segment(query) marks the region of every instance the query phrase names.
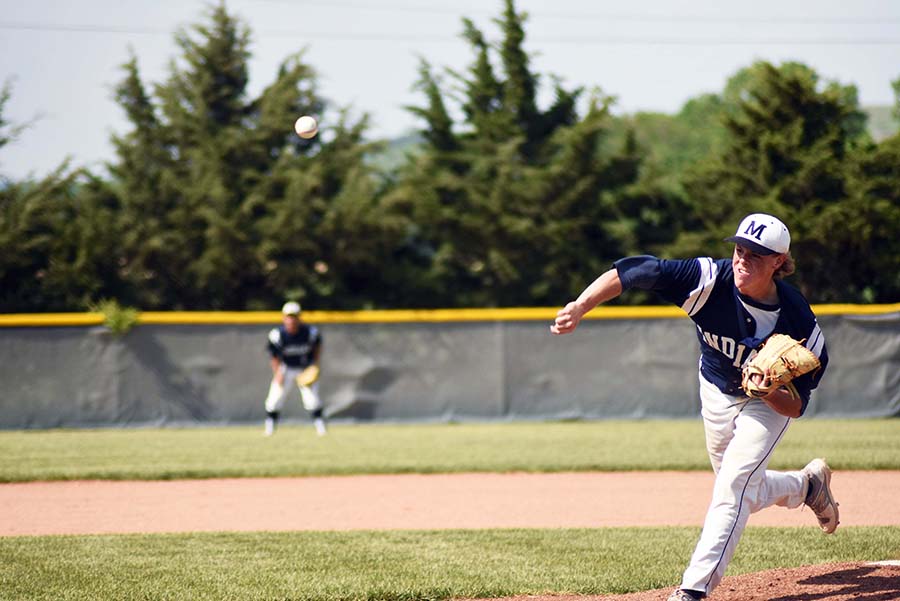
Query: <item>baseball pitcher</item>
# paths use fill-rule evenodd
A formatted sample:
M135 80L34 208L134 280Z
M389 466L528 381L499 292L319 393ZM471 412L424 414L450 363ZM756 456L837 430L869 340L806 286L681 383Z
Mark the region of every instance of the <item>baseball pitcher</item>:
M735 244L732 258L715 260L707 257L685 260L665 260L650 256L623 257L584 290L578 298L559 311L551 330L555 335L573 332L586 312L632 288L656 291L665 300L680 306L694 322L700 346L699 387L708 454L717 479L701 536L678 589L671 594L668 601L695 601L709 595L722 579L751 513L772 505L794 508L804 503L813 510L824 533L833 534L838 524L838 506L830 492L831 470L823 459L815 459L801 470L785 472L766 470L773 451L793 419L802 415L828 364L825 338L809 305L800 292L780 279L794 272L789 230L779 219L767 214L751 214L742 220L734 236L725 239Z

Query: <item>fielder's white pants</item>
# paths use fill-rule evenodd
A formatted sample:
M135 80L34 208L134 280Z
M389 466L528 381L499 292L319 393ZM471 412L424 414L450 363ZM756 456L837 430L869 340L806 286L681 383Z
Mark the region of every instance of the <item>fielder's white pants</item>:
M744 396L731 396L723 393L700 375L700 394L708 454L716 476L712 499L705 520L702 533L682 580L681 588L709 593L719 584L734 553L750 514L773 505L795 508L803 503L806 491L806 482L800 471L778 472L766 469L774 449L788 428L791 418L778 414L761 400L750 400Z
M296 380L302 369L289 368L282 364L279 371L284 374L283 384L279 384L273 377L265 403L265 410L270 413L281 411L295 384L299 390L303 406L307 411L312 412L323 407L318 392L318 381L309 386L301 386Z

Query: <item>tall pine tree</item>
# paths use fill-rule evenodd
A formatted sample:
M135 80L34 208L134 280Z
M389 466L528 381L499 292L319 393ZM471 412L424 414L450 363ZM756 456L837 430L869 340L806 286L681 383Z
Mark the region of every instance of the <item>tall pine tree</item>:
M273 81L255 98L248 93L250 31L220 3L209 11L208 20L175 36L182 54L170 63L170 76L149 93L141 79L135 57L124 65L125 75L115 95L131 124L131 131L115 138L118 159L109 166L123 207L123 271L139 291L136 303L142 309L258 309L276 307L289 295L329 307L363 305L370 294L385 288L378 282L346 295L343 283L371 264L349 260L324 226L340 214L357 215L360 228L376 229L382 221L377 209L378 182L364 160L368 146L362 141L366 120L341 117L339 123L327 123L328 139L302 140L293 133L291 125L298 115L311 114L327 120L326 104L317 91L315 72L299 52L282 61ZM388 234L379 230L379 236L355 239L352 252L375 261L389 251Z
M449 72L463 94L458 103L466 121L454 125L447 116L453 93L442 90L441 80L426 62L422 63L418 86L426 95L426 106L411 109L426 122L421 134L426 142L424 152L411 158L388 198L393 207L410 215L413 223L407 238L407 254L420 274L412 283L423 303L451 306L504 306L543 303L554 304L574 293L576 287L621 250L615 233L616 205L624 188L636 180L638 156L625 147L603 154L600 143L607 131L608 99L598 96L591 101L583 119L575 108L583 89L567 90L555 79L555 101L544 111L536 103L540 77L532 71L525 47L525 15L516 11L512 0L506 0L498 25L502 38L495 48L471 20L463 19L463 36L472 49L474 59L465 73Z

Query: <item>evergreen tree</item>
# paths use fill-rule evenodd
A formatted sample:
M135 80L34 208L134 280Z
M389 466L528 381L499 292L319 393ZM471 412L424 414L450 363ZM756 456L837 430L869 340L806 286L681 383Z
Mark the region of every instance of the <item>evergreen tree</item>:
M110 180L64 165L40 181L0 181L0 311L82 310L105 298L144 309L272 309L290 295L315 308L555 305L574 295L619 255L648 252L668 256L723 255L723 239L747 212L766 211L782 217L792 228L798 273L793 279L813 302L894 302L900 295L900 134L876 144L868 137L854 87L823 81L806 65L758 63L732 77L721 94L693 98L676 116L638 115L628 121L610 117L611 99L596 90L579 116L580 87L569 90L550 75L556 98L545 110L536 101L541 78L531 70L525 46L525 16L504 0L498 44L491 44L471 20L463 19L463 34L474 54L468 70L442 77L423 58L416 83L426 102L410 109L422 122L423 147L393 171L376 175L369 159L383 145L366 141L367 117L355 119L345 110L331 120L316 87L316 74L300 53L287 57L268 86L255 98L247 92L250 32L220 4L209 9L207 22L176 35L181 53L164 82L147 87L132 54L114 94L132 127L113 139L117 157L108 165ZM293 135L291 124L300 114L318 115L326 133L307 141ZM2 116L11 86L0 89L0 151L22 131ZM896 111L900 119L900 78Z
M72 184L72 177L65 174L66 168L62 167L39 182L6 182L0 186L0 312L36 312L44 310L65 310L61 299L55 296L47 299L46 292L59 293L46 285L48 274L57 266L60 259L67 259L55 251L71 213L56 199L68 192ZM57 279L55 270L49 279Z
M856 150L851 158L852 174L848 183L849 194L846 200L825 207L810 233L803 259L803 281L809 289L815 290L818 302L896 302L900 295L900 133L877 144L868 144ZM900 120L900 79L894 82L896 114Z
M422 108L408 105L407 110L419 117L426 122L426 126L422 132L426 142L432 151L440 153L452 153L460 150L460 144L452 129L453 124L442 95L439 82L433 73L430 64L424 59L420 59L419 77L414 87L425 95L428 107Z
M220 309L244 306L249 282L258 271L254 263L253 243L242 226L240 211L247 190L244 185L244 120L248 101L246 93L249 32L220 4L211 11L209 24L195 25L193 35L183 30L175 36L182 53L183 68L172 63L170 79L157 88L168 133L173 142L178 160L171 172L179 185L175 215L183 234L173 277L186 283L169 302L183 307Z
M684 181L696 224L665 249L673 256L723 255L722 238L730 234L743 215L758 211L776 214L792 228L792 252L799 266L793 280L812 302L866 302L895 300L897 293L897 243L900 226L898 217L896 141L892 139L875 146L866 132L865 116L859 108L855 87L820 81L816 73L804 65L789 63L776 67L762 61L732 79L723 96L728 103L735 98L735 110L726 110L725 123L727 134L725 148L719 157L686 173Z
M464 18L463 23L464 30L463 35L475 53L475 59L470 66L468 78L451 71L456 79L462 83L465 93L462 109L467 121L473 128L476 137L495 142L501 141L509 130L513 121L509 113L503 111L504 89L491 62L489 46L483 34L470 19ZM432 93L441 97L440 89L435 89Z
M316 303L337 303L349 307L365 303L373 289L357 289L348 294L337 284L351 276L341 271L351 262L338 256L322 223L341 208L348 213L376 202L377 182L364 162L365 117L354 123L347 118L328 128L333 140L303 140L293 134L291 125L299 114L325 115L326 104L316 91L315 73L299 52L282 62L272 83L253 99L247 92L250 33L221 3L210 10L208 21L176 35L182 57L170 63L170 77L147 94L134 58L124 66L125 76L117 89L117 98L133 128L115 139L118 160L109 166L123 207L125 271L139 292L138 305L145 309L220 309L269 308L279 305L287 295L299 293ZM356 239L353 250L374 261L380 257L371 245L386 245L383 236L370 243ZM377 211L361 213L367 219L381 219ZM367 221L359 227L375 227Z
M791 62L778 67L761 61L755 65L745 83L735 114L726 116L727 143L722 155L686 173L684 184L699 226L695 233L682 236L672 250L686 254L713 252L742 216L759 210L776 214L789 224L798 243L794 248L802 256L804 240L808 240L816 226L816 218L824 208L847 198L847 157L863 140L855 89L832 83L821 87L818 76L809 68Z
M604 154L599 149L609 121L608 99L598 96L591 101L586 116L580 120L575 108L582 89L566 90L555 80L556 100L544 111L536 105L539 77L532 72L524 45L524 14L517 13L511 0L506 0L501 18L496 21L501 31L496 60L482 32L469 19L463 19L463 36L472 48L474 59L466 73L451 73L462 93L459 104L466 121L453 129L445 99L454 97L441 89L440 82L423 60L418 87L426 94L427 106L411 110L425 121L423 153L411 158L387 199L396 211L409 214L412 222L405 248L411 272L421 274L410 283L417 292L409 296L434 306L503 306L557 302L573 293L598 264L606 264L621 246L614 225L620 191L637 179L638 154L624 147Z
M94 299L116 296L127 297L129 291L117 272L118 242L115 225L117 210L116 199L102 183L83 171L72 171L64 164L38 181L8 182L0 188L0 312L80 311L88 309Z
M611 261L627 253L630 233L623 211L627 202L626 190L636 182L640 163L634 138L627 136L621 147L609 153L599 152L610 125L611 99L596 91L590 100L585 117L572 126L560 129L556 137L559 150L552 157L538 182L530 182L541 237L529 244L532 254L528 261L540 268L539 276L530 281L529 297L536 303L551 306L577 295L589 281L607 269Z
M26 126L22 124L13 124L4 117L5 108L12 94L12 85L10 81L6 81L0 89L0 149L12 142L16 139Z
M115 99L134 128L125 135L113 135L112 140L118 160L107 165L122 207L119 217L122 242L121 259L123 276L133 284L134 296L129 301L145 309L184 308L178 303L179 291L190 288L183 275L192 259L190 240L193 231L183 226L185 215L182 192L183 179L178 172L179 147L173 141L173 133L159 117L157 108L142 82L136 57L132 56L122 67L126 77L116 86Z
M91 299L104 294L124 294L125 290L116 272L116 236L114 199L105 187L83 170L73 171L66 162L40 180L13 181L7 178L0 178L0 312L78 311L88 308ZM4 116L4 108L11 95L11 85L6 83L0 92L0 150L16 139L27 125L9 123Z
M334 137L315 157L282 157L283 162L300 161L294 168L277 168L257 190L255 200L269 207L257 226L267 234L262 237L259 252L266 271L266 286L316 307L335 309L398 306L404 286L389 285L399 277L391 259L405 231L405 219L387 210L381 199L382 190L364 159L373 146L363 142L366 120L354 123L345 115L329 128Z

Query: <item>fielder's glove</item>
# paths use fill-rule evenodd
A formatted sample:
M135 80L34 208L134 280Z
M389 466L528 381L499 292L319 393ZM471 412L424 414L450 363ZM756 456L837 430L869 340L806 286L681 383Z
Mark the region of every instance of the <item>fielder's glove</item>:
M307 387L310 386L318 380L320 375L320 369L317 364L313 364L302 370L296 379L298 385Z
M742 369L742 387L748 397L761 398L781 387L786 388L797 399L798 393L791 381L795 378L820 368L821 364L817 356L799 342L784 334L775 334L768 338L756 355Z

